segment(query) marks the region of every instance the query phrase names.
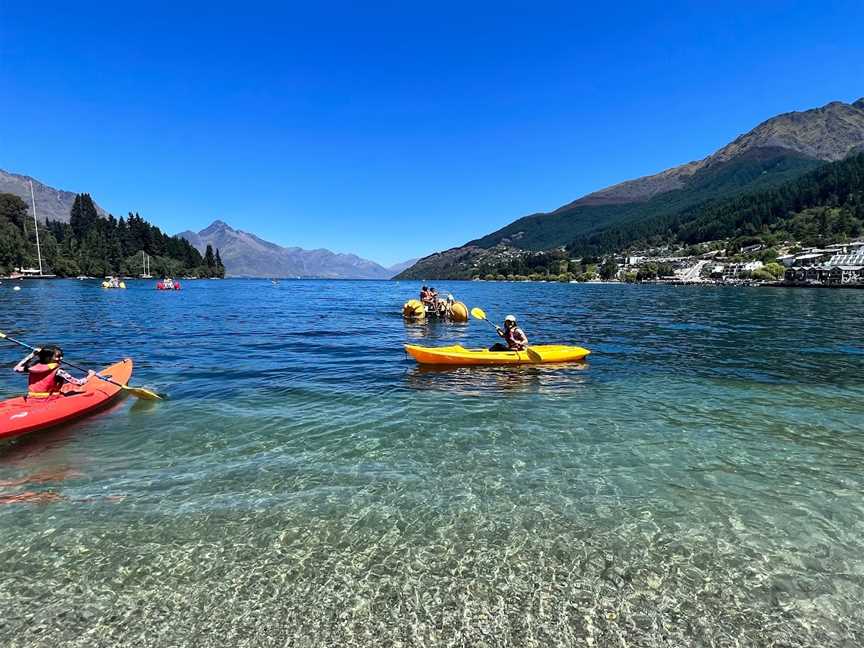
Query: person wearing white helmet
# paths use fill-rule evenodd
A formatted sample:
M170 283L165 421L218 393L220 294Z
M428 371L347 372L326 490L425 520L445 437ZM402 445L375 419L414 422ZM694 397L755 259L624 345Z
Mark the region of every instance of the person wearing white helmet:
M522 329L518 325L515 315L506 315L504 322L504 328L496 327L499 335L505 340L506 344L497 343L490 348L491 351L505 351L509 350L516 351L521 351L527 349L528 345L528 338Z

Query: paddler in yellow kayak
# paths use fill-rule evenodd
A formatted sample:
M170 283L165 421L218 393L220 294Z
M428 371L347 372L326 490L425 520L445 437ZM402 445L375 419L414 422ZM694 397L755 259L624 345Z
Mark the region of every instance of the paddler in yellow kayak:
M506 315L504 322L504 328L495 326L498 333L505 341L507 344L497 343L490 348L490 351L522 351L527 349L528 345L528 338L522 329L518 327L515 315Z

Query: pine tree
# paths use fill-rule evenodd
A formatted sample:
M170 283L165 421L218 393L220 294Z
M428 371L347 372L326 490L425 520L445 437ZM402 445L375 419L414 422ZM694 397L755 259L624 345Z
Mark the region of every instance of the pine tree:
M216 268L224 270L224 267L221 258L220 253L218 248L216 249L215 260Z
M77 238L82 239L97 222L99 220L98 213L92 200L89 194L77 194L70 213L70 224L74 234Z
M25 220L27 217L29 207L22 199L15 195L4 193L0 195L0 219L5 219L23 232Z
M205 251L204 262L208 269L211 269L215 267L215 263L213 250L212 245L208 244Z

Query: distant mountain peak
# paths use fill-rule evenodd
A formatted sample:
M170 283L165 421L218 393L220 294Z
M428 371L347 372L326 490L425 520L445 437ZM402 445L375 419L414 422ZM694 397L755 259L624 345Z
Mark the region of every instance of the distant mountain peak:
M217 219L213 221L210 225L199 233L202 236L208 236L216 233L222 231L226 231L235 232L235 230L222 220Z
M305 250L299 247L284 247L262 239L254 234L233 228L222 220L216 220L200 232L185 231L179 234L202 252L208 244L218 249L229 276L262 277L309 277L361 279L388 279L397 272L351 253L336 253L326 249Z
M838 161L864 145L864 97L852 104L834 100L823 106L803 111L791 111L771 117L704 159L683 164L656 174L622 182L589 194L555 211L560 211L579 205L620 204L647 200L656 195L684 187L688 179L698 172L743 156L759 156L761 151L769 151L773 155L781 150L797 156L824 161Z

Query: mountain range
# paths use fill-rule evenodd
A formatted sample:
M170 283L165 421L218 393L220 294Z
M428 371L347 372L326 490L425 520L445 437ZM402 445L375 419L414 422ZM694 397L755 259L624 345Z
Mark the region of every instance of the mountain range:
M12 173L0 169L0 193L8 193L16 195L23 199L32 208L29 182L32 181L37 210L37 216L40 221L52 220L67 223L69 222L72 205L77 194L73 192L55 189L29 176ZM102 217L107 217L108 213L96 204L97 213Z
M285 247L266 241L251 233L234 229L221 220L217 220L200 232L184 231L179 234L203 253L208 244L219 251L228 276L239 277L306 277L344 279L388 279L413 264L416 259L388 268L355 255L335 253L326 249L307 250L297 247Z
M666 233L671 222L681 225L700 216L704 209L719 200L777 187L826 163L843 159L864 149L864 102L864 97L850 104L837 101L816 109L781 114L767 120L702 160L694 161L648 176L623 182L589 194L550 212L525 216L498 230L464 245L428 256L400 274L397 278L463 278L472 276L472 269L491 254L504 255L513 250L541 251L564 247L574 255L615 251Z
M338 254L325 249L307 250L297 247L286 248L263 240L253 234L234 229L218 220L200 232L185 231L178 235L187 240L203 254L208 243L219 251L228 276L243 277L306 277L368 279L388 279L414 264L418 259L413 259L388 268L352 254ZM18 196L31 206L30 182L32 181L39 221L69 222L71 209L77 193L53 188L29 176L8 172L0 169L0 193L10 193ZM109 213L94 202L98 215L106 218Z

